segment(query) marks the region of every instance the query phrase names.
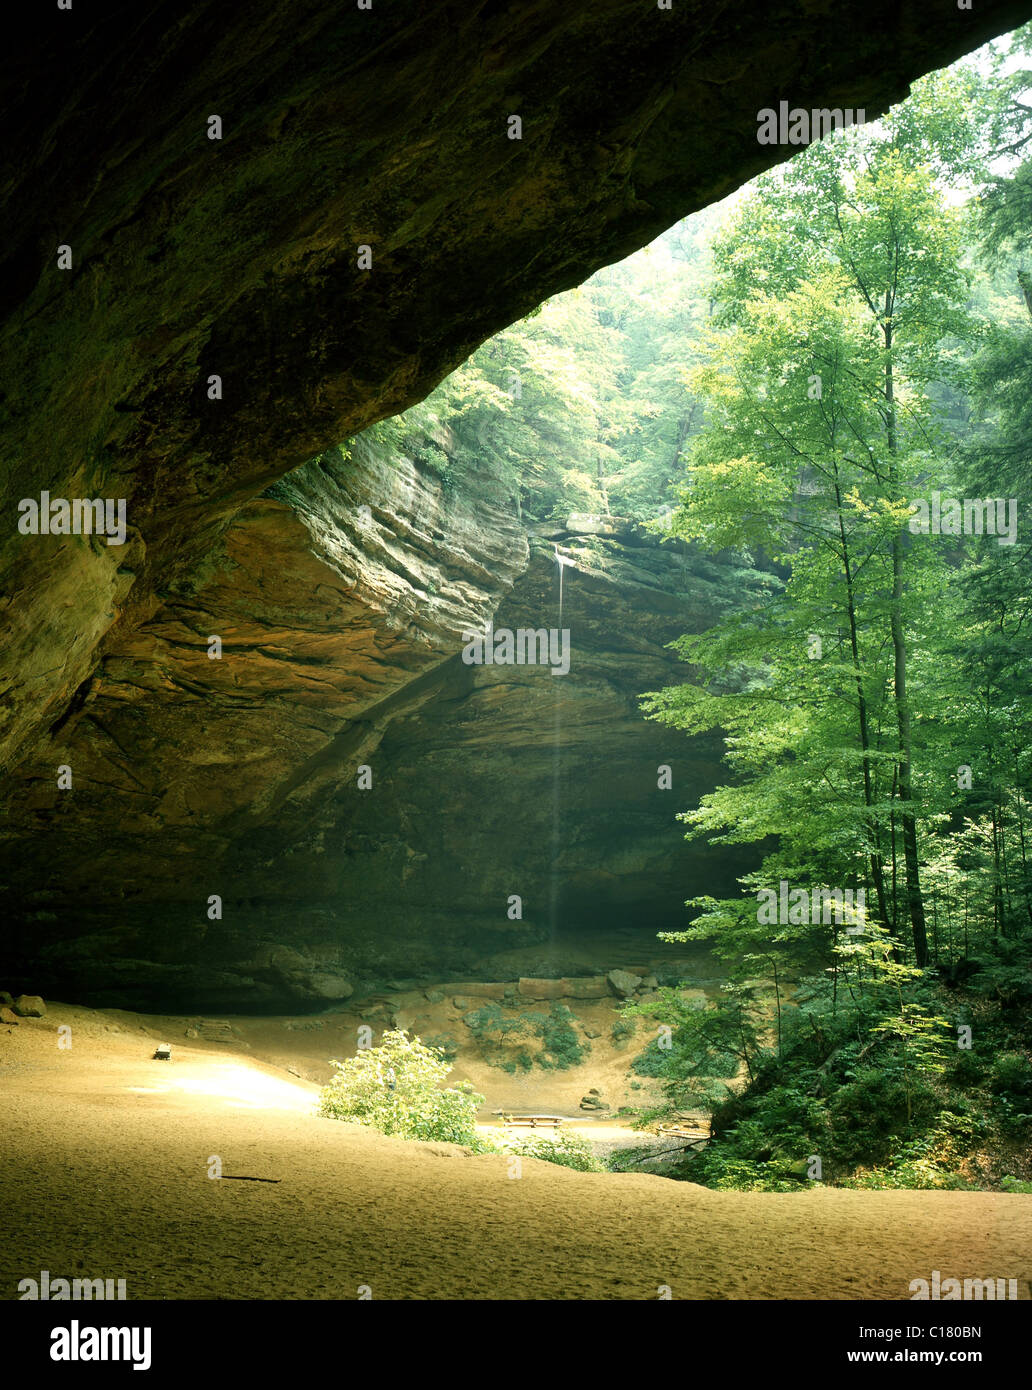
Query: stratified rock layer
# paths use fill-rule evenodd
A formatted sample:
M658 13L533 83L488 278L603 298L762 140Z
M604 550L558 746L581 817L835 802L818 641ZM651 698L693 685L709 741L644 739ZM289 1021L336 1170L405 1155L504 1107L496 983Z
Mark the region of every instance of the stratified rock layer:
M632 911L646 881L685 896L685 875L654 841L646 768L669 750L632 715L635 695L670 672L662 643L713 611L703 574L681 591L658 559L637 566L613 550L568 579L583 665L569 677L473 675L456 661L463 623L489 615L536 618L555 598L548 550L529 550L510 499L491 479L454 499L418 472L383 477L369 457L353 469L323 451L419 398L491 333L791 151L756 144L756 111L777 102L881 111L916 76L1029 17L1028 4L994 0L934 15L918 0L719 8L600 0L346 4L139 1L35 9L0 79L7 151L0 186L8 230L0 267L0 478L0 775L5 962L74 984L123 991L202 988L228 1000L309 989L325 999L360 959L435 948L436 932L463 921L478 939L500 896L522 893L540 931L576 902ZM18 533L18 502L41 497L124 499L129 539ZM303 956L288 970L257 954L264 935ZM377 754L373 789L360 794L344 771ZM582 753L557 765L549 718ZM686 803L705 781L702 764L676 793ZM217 893L227 906L220 920L196 908ZM73 790L56 792L57 767L71 767ZM223 637L222 662L208 660L208 636ZM485 852L504 828L511 853Z
M437 476L359 441L350 459L338 450L299 470L241 512L191 596L172 599L97 671L77 708L53 736L46 759L27 760L11 782L7 848L7 969L29 974L53 993L70 980L81 997L232 1004L335 1001L361 976L465 968L515 945L618 920L656 928L681 924L686 893L732 887L734 860L687 849L673 815L718 777L717 750L642 721L638 696L682 674L666 643L714 621L725 601L725 572L626 524L605 538L562 534L564 609L559 613L557 547L520 523L515 499L496 478L480 473L446 494ZM470 665L461 657L464 639L491 621L496 629L567 630L570 671L559 676L543 665ZM72 788L59 788L56 767L71 769Z

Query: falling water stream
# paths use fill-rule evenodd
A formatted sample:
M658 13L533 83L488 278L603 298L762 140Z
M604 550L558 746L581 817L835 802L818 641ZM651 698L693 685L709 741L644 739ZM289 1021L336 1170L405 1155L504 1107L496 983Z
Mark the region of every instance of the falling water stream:
M556 943L559 909L561 830L561 782L562 696L563 678L553 676L554 696L553 739L552 839L551 873L549 903L550 943L553 947ZM561 555L556 545L555 554L558 570L559 593L558 610L558 631L562 642L564 571L565 567L573 565L573 561Z

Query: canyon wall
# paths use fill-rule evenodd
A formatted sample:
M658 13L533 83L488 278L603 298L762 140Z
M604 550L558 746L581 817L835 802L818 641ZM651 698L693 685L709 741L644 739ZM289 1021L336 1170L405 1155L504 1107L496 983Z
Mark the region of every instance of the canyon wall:
M757 144L757 109L779 103L883 111L913 79L1029 18L1027 2L981 0L971 11L904 0L718 7L675 0L670 9L626 0L451 0L329 5L323 0L114 0L107 6L32 6L0 72L5 154L0 184L8 229L0 256L0 822L1 968L85 989L207 990L207 997L330 996L379 952L429 951L436 927L467 921L474 938L498 929L498 895L523 892L537 928L554 917L550 840L555 780L548 723L557 685L571 703L558 717L584 755L559 775L559 802L585 809L561 845L564 911L634 911L642 877L686 895L705 874L683 845L651 849L656 802L654 764L677 756L633 715L634 696L670 671L662 643L713 611L720 579L703 574L679 588L678 561L657 548L612 545L567 575L583 664L567 678L460 671L461 624L550 611L555 568L496 481L444 498L437 481L382 461L334 462L333 446L419 399L490 334L793 151ZM44 495L124 502L128 538L20 532L19 503ZM321 956L257 957L261 930L272 952L297 938ZM342 901L366 918L366 942L339 932ZM364 759L376 772L360 811L349 770ZM524 811L508 810L504 761L527 788ZM505 827L520 855L491 859L492 825ZM471 789L449 832L440 810L460 783ZM197 901L218 893L228 905L221 922L198 913ZM673 792L687 803L704 780L702 763ZM225 639L221 664L206 656L211 633ZM59 767L71 768L72 789L58 792Z

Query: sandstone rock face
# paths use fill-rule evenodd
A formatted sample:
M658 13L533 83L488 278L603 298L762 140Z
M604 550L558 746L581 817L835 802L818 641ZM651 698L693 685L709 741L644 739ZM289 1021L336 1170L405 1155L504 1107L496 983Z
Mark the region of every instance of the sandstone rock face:
M304 466L242 512L189 600L174 596L138 629L124 656L104 663L81 706L53 736L45 759L27 760L11 780L3 874L9 930L0 948L9 975L35 967L46 989L114 1004L146 1001L157 1008L325 1006L344 999L365 976L449 969L467 977L496 952L602 921L678 926L688 888L729 889L743 864L687 847L673 815L719 776L718 747L672 734L640 719L639 695L680 678L680 664L665 644L715 620L727 582L724 570L649 537L626 540L564 532L564 629L569 632L570 670L562 677L539 665L468 665L460 657L470 628L547 629L560 625L554 544L531 535L506 484L482 472L446 497L434 474L361 443ZM602 996L604 980L523 982L537 998ZM54 765L73 768L72 791L57 788ZM659 790L659 767L672 768L673 790ZM208 657L210 636L221 635L221 657Z
M334 445L419 398L490 334L791 151L756 144L756 110L790 93L793 104L885 108L914 77L1026 19L1025 4L993 0L928 21L920 0L719 11L700 27L696 10L591 0L376 5L371 11L304 0L236 7L200 0L184 7L143 6L123 25L90 6L35 8L31 35L4 81L7 225L0 302L4 524L0 529L0 914L0 963L17 979L116 1004L317 1005L365 971L456 967L574 918L639 914L732 879L734 863L692 856L671 818L716 776L715 750L681 744L636 717L638 693L667 682L675 666L664 644L719 609L720 577L617 527L531 532L501 481L477 477L448 497L437 478L359 449L349 460ZM566 578L576 664L562 680L527 668L470 670L458 658L468 624L555 625L555 567L547 537L592 544ZM19 499L122 499L127 539L18 532ZM680 759L677 808L658 800L654 766ZM255 958L263 945L297 951L294 971ZM518 107L524 138L507 139L507 118ZM222 140L208 140L207 113L221 113ZM520 919L505 910L514 893L527 905Z
M532 1000L585 999L595 999L609 997L610 993L605 976L593 977L567 977L555 979L540 979L520 978L518 985L518 993L521 998Z
M701 26L691 5L628 7L623 0L536 0L515 8L479 0L381 4L368 11L318 0L272 0L260 10L200 0L172 12L153 5L123 25L90 8L34 7L16 65L4 82L7 222L0 335L9 526L0 533L0 590L5 594L0 765L14 766L32 742L70 712L97 670L171 590L188 596L228 521L271 480L421 396L490 334L791 151L757 144L757 110L789 92L798 106L850 106L874 114L904 94L909 80L1029 17L1018 0L983 0L970 12L948 6L933 25L921 0L880 0L822 9L795 3L716 12ZM53 496L124 498L131 541L112 548L98 538L18 535L12 504L46 490ZM507 138L514 106L524 123L522 140ZM207 113L221 114L222 139L209 139ZM372 270L358 269L358 247L371 248ZM71 249L71 269L58 269L57 247Z

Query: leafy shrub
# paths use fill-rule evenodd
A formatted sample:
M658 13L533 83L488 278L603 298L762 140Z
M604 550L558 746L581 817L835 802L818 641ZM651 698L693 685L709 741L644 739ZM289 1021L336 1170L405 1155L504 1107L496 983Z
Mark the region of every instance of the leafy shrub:
M965 1189L973 1186L953 1170L965 1151L984 1132L984 1123L972 1116L943 1110L933 1126L920 1136L904 1144L893 1153L885 1165L861 1170L840 1184L846 1187L865 1189L900 1188L913 1189Z
M459 1052L459 1045L451 1033L440 1033L426 1040L426 1046L440 1053L443 1058L449 1062L454 1062Z
M667 1077L670 1069L670 1051L660 1049L658 1045L658 1039L652 1039L648 1044L631 1062L631 1068L637 1075L653 1078Z
M985 1064L980 1054L971 1049L958 1049L956 1055L948 1069L950 1083L962 1087L968 1087L982 1083L985 1079Z
M659 1038L653 1038L631 1063L631 1067L638 1075L653 1078L675 1079L685 1075L700 1077L733 1079L739 1071L739 1059L725 1051L702 1044L685 1030L678 1030L670 1037L671 1047L661 1048Z
M634 1035L636 1031L636 1026L627 1019L620 1018L611 1026L611 1038L614 1043L619 1043L626 1040Z
M510 1074L514 1074L518 1071L527 1072L531 1071L533 1067L533 1059L524 1048L513 1057L502 1061L498 1063L500 1069Z
M462 1021L476 1039L482 1039L492 1033L501 1033L505 1031L506 1020L503 1015L501 1007L498 1003L491 1001L465 1014Z
M333 1062L337 1074L321 1092L319 1113L327 1117L369 1125L384 1134L413 1139L452 1142L483 1151L484 1146L475 1129L477 1109L485 1100L465 1081L454 1087L442 1086L452 1067L440 1052L396 1029L384 1033L381 1045L359 1051L355 1058Z
M1001 1054L994 1059L991 1069L989 1084L990 1090L995 1094L1005 1098L1013 1105L1029 1103L1026 1108L1032 1108L1032 1069L1027 1058L1020 1053L1011 1052Z
M582 1044L574 1027L575 1016L568 1007L560 1003L555 1003L540 1030L543 1046L543 1054L539 1059L541 1066L556 1069L566 1069L580 1063L590 1049L590 1044Z
M1001 1181L1001 1187L1005 1192L1017 1193L1032 1194L1032 1182L1017 1179L1011 1176L1004 1176Z
M906 1131L909 1123L930 1121L939 1109L940 1103L935 1093L923 1080L910 1078L909 1085L894 1066L887 1065L882 1067L865 1067L849 1073L847 1082L837 1090L828 1107L837 1140L838 1150L844 1158L858 1161L866 1156L879 1141L886 1141Z
M514 1136L503 1141L499 1146L503 1152L520 1156L531 1157L583 1172L606 1172L606 1165L596 1157L589 1142L581 1136L560 1130L553 1139L540 1137Z
M721 1191L793 1192L812 1185L793 1170L796 1165L786 1159L764 1162L749 1159L709 1146L700 1153L691 1157L678 1166L676 1176Z
M548 1014L538 1011L529 1011L514 1017L506 1017L500 1005L492 1001L464 1015L463 1022L473 1035L483 1045L486 1060L510 1074L531 1069L535 1062L544 1069L564 1069L579 1064L590 1049L590 1045L580 1041L575 1026L575 1016L567 1006L556 1002ZM526 1036L535 1036L541 1039L543 1049L535 1057L524 1047L513 1057L504 1056L503 1043Z

